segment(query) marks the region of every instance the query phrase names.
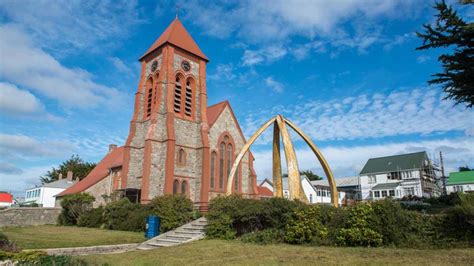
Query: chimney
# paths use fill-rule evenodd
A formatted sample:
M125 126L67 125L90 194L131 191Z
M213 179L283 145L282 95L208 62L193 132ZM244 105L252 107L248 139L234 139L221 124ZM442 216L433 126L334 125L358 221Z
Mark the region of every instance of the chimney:
M63 176L62 173L59 173L58 180L62 180Z
M73 172L72 171L68 171L67 173L67 177L65 178L69 181L72 181L73 177Z
M110 152L117 148L117 145L115 144L110 144L109 147L109 152Z

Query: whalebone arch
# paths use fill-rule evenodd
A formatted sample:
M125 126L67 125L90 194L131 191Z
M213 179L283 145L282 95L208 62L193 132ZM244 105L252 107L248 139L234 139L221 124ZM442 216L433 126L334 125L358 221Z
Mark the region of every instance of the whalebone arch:
M287 125L295 131L306 143L312 150L322 167L328 180L331 192L331 201L334 206L338 208L338 194L334 178L330 168L322 153L307 135L292 122L280 115L277 115L269 120L261 127L256 131L242 148L236 158L229 174L226 191L227 196L233 194L232 186L233 180L239 165L245 154L249 151L250 147L255 141L269 126L273 124L273 171L274 197L283 197L282 175L281 166L280 143L280 135L283 142L283 146L288 172L288 184L291 200L300 200L307 203L307 199L304 194L301 182L298 164L294 148L288 130Z

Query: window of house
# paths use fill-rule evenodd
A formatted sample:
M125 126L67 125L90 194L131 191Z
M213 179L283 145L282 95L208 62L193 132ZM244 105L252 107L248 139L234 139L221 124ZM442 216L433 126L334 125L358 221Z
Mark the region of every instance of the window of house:
M374 196L375 198L379 198L380 196L380 191L374 191Z
M215 187L215 167L217 156L216 152L212 152L211 155L211 164L210 171L211 169L210 178L210 187L213 188Z
M390 197L394 197L395 195L395 191L393 190L389 190L389 195Z
M288 199L289 198L288 191L284 191L284 197Z
M190 79L189 78L186 82L185 101L185 109L184 107L185 115L187 116L191 116L192 114L192 102L193 94L192 83Z
M227 162L226 169L227 167L226 178L228 178L229 177L232 166L233 158L233 148L231 144L228 144L227 147L226 164Z
M321 191L319 190L317 190L316 193L317 196L321 196Z
M387 197L387 192L388 191L384 190L380 192L382 192L382 197Z
M463 186L457 185L453 187L455 193L456 192L463 192Z
M188 188L187 188L188 186L187 181L183 181L181 184L181 194L186 195L187 195Z
M310 194L310 203L313 203L313 196L314 195Z
M220 156L219 161L219 188L222 189L224 188L224 169L225 151L226 147L224 142L223 141L220 145L219 154Z
M181 113L181 98L182 90L181 79L178 75L176 78L175 86L174 101L174 109L175 113Z
M414 187L407 187L405 188L404 189L404 195L406 196L411 195L415 195Z
M368 178L368 183L371 184L378 182L376 180L376 176L374 175L369 175Z
M175 179L173 183L173 194L176 194L174 195L178 194L179 190L179 181Z

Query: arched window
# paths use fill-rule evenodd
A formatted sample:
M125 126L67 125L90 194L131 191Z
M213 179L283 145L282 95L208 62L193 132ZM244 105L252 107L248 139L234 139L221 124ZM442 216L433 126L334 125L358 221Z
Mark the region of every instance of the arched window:
M226 150L226 146L224 142L223 141L220 145L219 154L220 156L219 161L219 188L222 189L224 188L224 163Z
M178 194L179 190L179 181L175 179L173 183L173 193L174 195Z
M178 156L178 164L183 165L187 164L186 163L186 154L184 150L185 149L180 148L182 149L179 149Z
M153 100L153 105L156 106L156 104L158 96L158 92L159 90L157 86L158 86L158 84L155 88ZM155 80L158 81L159 79L159 73L158 71L155 75Z
M228 178L229 177L232 166L233 158L233 148L231 144L228 144L227 147L226 164L227 162L226 171L227 169L226 178Z
M151 79L148 79L146 89L147 87L147 94L146 111L146 117L149 117L151 114L152 107L153 91L153 79L149 78Z
M216 152L212 152L211 157L210 175L210 187L213 188L215 187L215 167L217 156Z
M182 181L181 186L181 194L186 195L187 195L187 190L188 192L187 186L188 188L187 183L187 181Z
M177 75L175 84L174 103L174 109L175 113L181 113L181 96L182 92L181 77Z
M192 114L192 107L193 91L191 78L186 81L185 99L185 103L184 112L186 116L191 116Z
M237 168L234 180L234 190L237 191L239 190L239 173L240 167L237 167Z

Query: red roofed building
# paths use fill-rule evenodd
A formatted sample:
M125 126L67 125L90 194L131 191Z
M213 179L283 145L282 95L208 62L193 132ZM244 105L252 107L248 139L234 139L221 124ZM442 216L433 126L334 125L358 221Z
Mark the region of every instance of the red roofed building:
M0 207L10 207L13 203L14 200L12 195L10 193L6 192L0 192Z
M273 197L273 193L269 188L261 186L257 186L258 196L260 199L269 198Z
M146 204L154 197L165 194L184 194L203 210L207 210L207 204L211 198L225 194L228 176L234 160L246 141L238 122L228 101L223 102L207 107L206 72L207 58L184 27L177 17L139 60L141 64L140 79L135 97L135 106L128 137L124 146L112 149L86 178L58 195L59 197L73 193L88 192L96 197L96 204L100 204L115 191L122 191L129 197ZM253 156L248 152L239 167L233 188L234 191L247 197L257 197L256 175L253 166Z

